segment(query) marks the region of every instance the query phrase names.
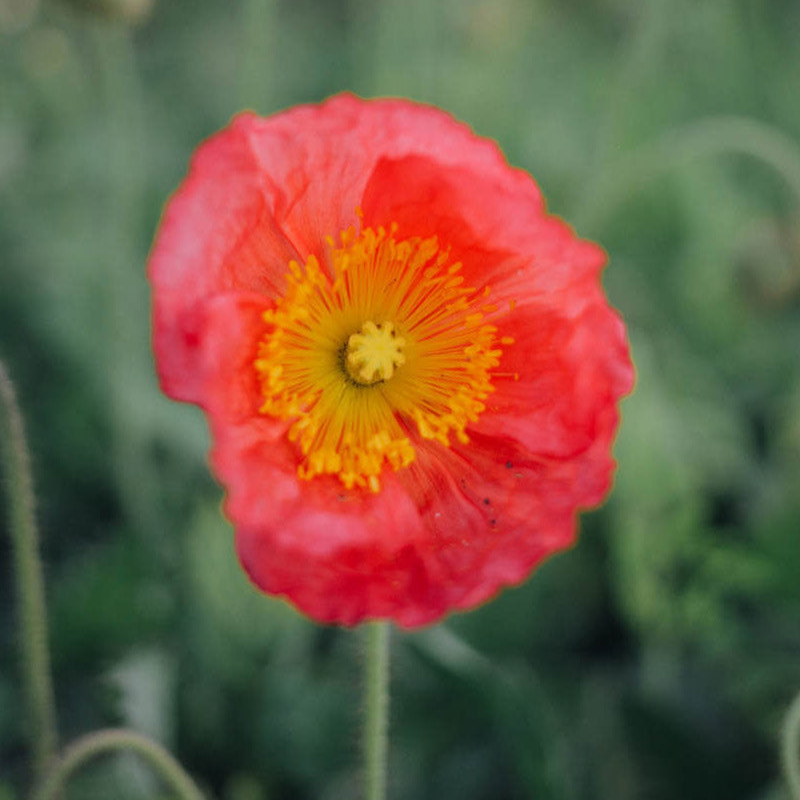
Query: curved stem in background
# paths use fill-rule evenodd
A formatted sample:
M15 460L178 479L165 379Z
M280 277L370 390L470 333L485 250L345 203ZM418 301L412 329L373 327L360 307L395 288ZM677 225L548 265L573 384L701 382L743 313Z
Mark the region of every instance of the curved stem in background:
M104 729L82 736L67 747L59 761L52 768L31 796L31 800L54 800L58 798L73 773L87 762L100 754L115 751L133 751L145 759L162 778L181 800L205 800L204 796L196 785L174 757L162 746L147 737L127 729Z
M800 146L789 137L770 126L751 119L739 117L719 117L691 124L665 134L654 142L644 146L606 168L605 174L598 179L576 214L577 227L585 229L597 226L615 211L621 203L635 191L663 174L696 158L727 153L738 153L752 157L769 165L782 175L791 188L800 208Z
M800 800L800 693L798 693L790 707L785 720L782 733L782 764L791 795L792 800Z
M38 544L38 534L35 518L35 504L28 447L25 439L23 419L16 398L14 388L4 364L0 360L0 457L2 461L2 472L7 488L7 502L17 597L22 658L35 775L38 780L44 773L57 748L55 709L47 634L47 623L44 584Z
M365 794L366 800L386 800L387 758L388 746L389 670L389 627L387 623L374 622L366 624L365 631L366 641L364 699L365 699L363 741L366 790Z

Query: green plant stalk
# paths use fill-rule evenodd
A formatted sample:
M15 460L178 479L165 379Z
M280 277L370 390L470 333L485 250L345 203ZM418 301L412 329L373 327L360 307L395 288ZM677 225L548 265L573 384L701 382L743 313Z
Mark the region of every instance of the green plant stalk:
M363 733L363 744L365 776L365 800L386 800L386 789L388 738L389 681L389 628L387 623L373 622L367 624L365 628L366 645L364 685L365 713Z
M785 719L782 734L782 763L787 783L789 787L792 800L800 800L800 693L798 693L791 705Z
M58 798L73 773L88 761L101 754L114 751L133 751L145 759L162 778L181 800L205 800L203 794L174 757L163 747L147 737L127 729L104 729L82 736L66 748L62 757L49 772L31 796L31 800L54 800Z
M20 630L21 652L32 749L34 773L37 779L43 775L57 748L56 720L47 632L47 620L43 574L39 551L29 451L26 443L23 421L12 382L4 365L0 360L0 456L7 489L7 501Z

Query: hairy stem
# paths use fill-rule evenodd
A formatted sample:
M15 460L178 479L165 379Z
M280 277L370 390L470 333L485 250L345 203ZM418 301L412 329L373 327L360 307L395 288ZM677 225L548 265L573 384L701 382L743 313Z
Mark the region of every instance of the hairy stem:
M57 800L72 774L87 762L100 754L116 751L131 751L136 753L149 763L181 800L204 800L203 794L174 757L163 747L149 738L128 729L104 729L82 736L71 744L32 795L30 800Z
M387 756L388 746L389 672L389 628L387 623L374 622L367 625L365 631L366 643L365 666L365 713L363 739L366 791L366 800L386 800Z
M16 398L14 388L4 364L0 362L0 457L7 490L7 502L20 631L22 663L33 755L33 767L37 779L43 775L57 747L56 721L47 633L47 623L44 584L35 517L35 504L28 447L25 439L23 419Z
M785 720L782 735L782 762L786 780L790 789L792 800L800 800L800 693L798 693L790 707Z

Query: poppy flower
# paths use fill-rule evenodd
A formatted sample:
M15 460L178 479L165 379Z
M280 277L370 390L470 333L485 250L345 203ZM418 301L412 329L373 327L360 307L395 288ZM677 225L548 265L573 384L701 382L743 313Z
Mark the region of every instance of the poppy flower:
M225 509L235 528L236 548L244 569L259 589L287 598L316 620L345 624L386 617L408 628L430 623L450 610L471 608L527 576L540 560L574 542L577 510L598 504L609 489L613 465L610 449L618 422L618 401L632 386L632 369L623 325L604 297L598 278L606 257L600 247L577 238L565 223L547 213L537 185L525 172L510 167L497 147L438 109L402 100L365 100L345 95L264 118L245 112L196 150L187 176L166 207L148 265L153 291L154 348L161 385L168 396L202 406L210 422L213 470L226 490Z

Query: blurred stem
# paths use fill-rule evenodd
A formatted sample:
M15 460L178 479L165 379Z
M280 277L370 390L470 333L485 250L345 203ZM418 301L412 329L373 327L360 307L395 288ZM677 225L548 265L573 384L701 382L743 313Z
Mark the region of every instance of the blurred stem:
M782 761L786 779L790 789L792 800L800 800L800 693L798 693L790 707L785 720L782 735Z
M388 740L389 676L389 628L387 623L373 622L366 625L365 632L366 642L365 665L365 714L363 738L366 790L366 800L386 800L386 784Z
M0 360L0 455L7 488L7 501L16 587L24 677L32 742L34 770L37 780L43 775L57 747L55 711L47 635L47 621L43 574L38 545L38 533L35 518L35 504L28 447L25 439L23 419L16 398L14 388L4 364Z
M769 165L782 175L791 188L800 208L800 149L793 140L772 127L748 118L732 117L721 117L695 123L670 132L607 168L586 197L576 216L578 228L585 229L595 228L617 210L621 203L638 189L651 183L665 173L694 159L728 153L737 153L750 156Z
M53 800L57 799L73 773L88 761L98 755L113 751L133 751L149 763L181 800L204 800L203 794L174 757L159 744L145 736L126 729L104 729L81 737L71 744L32 795L30 800Z

